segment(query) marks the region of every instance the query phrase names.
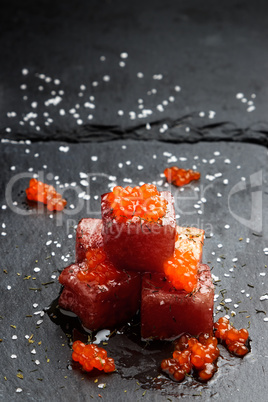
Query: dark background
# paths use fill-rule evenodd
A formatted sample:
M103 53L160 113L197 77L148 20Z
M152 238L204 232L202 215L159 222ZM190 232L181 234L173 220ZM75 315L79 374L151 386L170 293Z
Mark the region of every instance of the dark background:
M118 401L174 401L180 398L186 401L267 401L267 294L268 216L267 211L268 77L268 1L153 1L3 1L0 5L0 212L1 216L0 325L0 398L4 401L87 401L91 400ZM215 292L218 296L214 310L216 318L232 311L236 313L232 318L235 326L249 328L252 352L242 360L232 357L222 348L218 372L209 384L200 384L190 378L181 384L174 383L160 373L159 366L162 358L167 356L169 347L165 344L149 346L131 335L117 335L108 340L107 350L115 359L118 371L110 376L83 373L78 367L71 370L71 352L65 330L54 323L44 311L59 294L58 272L75 259L75 226L82 217L99 217L99 197L115 184L124 185L155 181L160 189L166 189L166 184L161 175L164 169L175 164L187 169L194 168L201 172L200 181L182 190L170 187L175 199L179 225L203 227L206 231L203 261L209 264L217 281ZM63 214L52 213L27 202L25 192L29 178L36 174L65 194L68 204ZM262 200L253 211L260 226L243 224L240 218L250 221L252 203L258 190ZM242 189L229 198L238 182ZM7 189L17 177L10 196Z
M171 130L164 135L159 132L159 124L153 127L149 137L166 139L193 141L202 137L219 138L245 138L254 141L266 141L267 127L267 91L268 56L267 52L268 30L266 18L268 5L266 1L226 1L219 4L212 0L203 2L195 1L137 1L133 2L113 1L78 1L26 1L22 3L14 1L1 2L0 31L1 65L0 72L0 109L1 113L0 130L3 136L12 138L21 133L26 137L75 139L88 138L100 139L101 133L92 126L99 125L113 138L109 125L119 126L119 133L127 128L133 128L128 134L133 136L138 133L145 137L149 134L144 128L146 123L166 119ZM138 114L138 101L141 97L146 108L152 109L153 114L145 118L130 119L129 112L134 111ZM45 101L56 96L50 94L54 91L65 91L60 104L45 106ZM22 126L18 124L30 112L36 113L35 126L30 125L31 118ZM175 100L164 107L163 113L155 108L170 96L174 96ZM95 96L95 110L83 106L90 96ZM79 105L80 118L75 118L68 111ZM192 138L185 130L184 118L191 127ZM41 74L52 80L48 83L37 77ZM7 117L6 112L17 112L17 117ZM155 74L164 76L161 80L152 79ZM110 76L110 82L102 81L105 74ZM157 94L146 94L153 88L157 89ZM216 113L213 119L209 118L209 110ZM129 55L125 60L119 56L124 52ZM28 69L28 75L22 75L22 69ZM181 86L181 92L174 91L175 86ZM124 116L118 116L118 110L124 110ZM28 85L26 90L19 89L22 84ZM63 116L59 115L60 108L67 113ZM54 78L62 82L58 85L54 85ZM120 61L125 61L125 67L118 66ZM136 77L138 72L143 72L143 78ZM243 93L242 99L237 99L235 95ZM88 114L93 114L93 120L87 120ZM208 133L207 124L215 131ZM80 91L80 85L85 85L87 89ZM37 108L32 107L32 102L38 102ZM99 83L98 87L91 86L94 81ZM41 85L45 88L41 91L37 89ZM48 118L54 120L45 125ZM99 59L105 55L105 62ZM43 117L45 111L50 117ZM141 125L141 130L134 129ZM253 106L254 110L246 111ZM41 128L37 132L36 125Z

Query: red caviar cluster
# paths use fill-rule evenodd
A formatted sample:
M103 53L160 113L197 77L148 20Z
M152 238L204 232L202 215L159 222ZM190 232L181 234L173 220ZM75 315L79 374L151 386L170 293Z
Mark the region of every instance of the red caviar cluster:
M243 328L243 329L238 330L230 325L229 320L225 317L221 317L214 325L215 331L215 335L220 341L224 343L229 351L230 352L235 355L241 357L248 353L250 349L246 345L247 340L248 342L249 335L247 330Z
M193 371L196 373L200 381L208 381L214 374L216 370L216 361L219 355L219 350L217 346L217 339L209 334L201 334L198 339L185 334L180 337L175 346L175 350L172 358L163 360L161 364L162 370L167 373L170 377L176 381L182 381L185 377L185 375L189 374Z
M97 368L98 370L102 370L106 373L115 371L115 366L113 358L108 358L106 350L95 345L91 344L86 345L80 341L75 341L72 346L73 348L72 359L80 363L85 371L90 371L94 369L92 368Z
M176 381L180 381L184 380L185 376L194 373L200 381L208 381L214 374L217 368L216 363L220 353L218 346L218 340L224 343L229 351L238 357L242 357L249 352L249 347L246 346L249 336L248 331L245 329L238 330L231 326L228 319L222 316L214 325L215 331L214 337L208 334L200 334L198 339L187 334L182 335L176 342L172 358L166 359L162 361L161 366L162 370L167 373L170 377Z
M196 288L197 282L197 274L198 264L192 252L189 250L185 252L181 252L179 249L175 249L173 257L168 259L164 264L164 272L168 279L177 290L183 289L190 293Z
M97 284L102 285L110 281L115 280L119 273L112 263L108 260L105 252L104 251L103 247L91 249L86 252L85 269L80 269L77 275L77 278L82 281L91 282L93 281L99 283Z
M191 169L189 170L181 169L175 166L171 167L164 170L164 173L168 182L171 183L176 186L183 186L190 183L190 182L194 180L198 180L200 177L200 173L192 170Z
M52 186L44 183L33 178L29 183L29 188L26 189L26 194L28 199L41 202L47 205L48 210L53 211L53 210L62 211L68 202L62 198L61 194L57 193L55 188Z
M111 204L114 216L118 222L125 222L131 219L133 222L137 222L141 219L151 222L155 222L162 218L166 214L167 202L159 193L155 185L149 184L145 184L140 187L136 185L133 189L130 185L125 188L118 186L114 187L113 191L108 194L108 200Z

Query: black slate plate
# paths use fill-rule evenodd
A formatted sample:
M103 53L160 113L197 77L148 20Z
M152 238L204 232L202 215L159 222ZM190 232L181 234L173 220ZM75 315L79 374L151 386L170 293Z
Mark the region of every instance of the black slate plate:
M64 401L68 400L85 401L101 398L106 401L131 401L135 400L174 401L180 397L186 400L232 400L265 401L268 389L266 378L268 348L267 343L267 253L267 149L261 146L247 144L207 143L171 145L154 142L117 141L98 144L32 143L2 143L1 152L2 167L0 172L1 194L1 312L1 367L0 398L6 401ZM160 373L159 364L170 348L164 343L148 346L131 335L118 334L110 339L106 348L115 359L118 371L111 375L86 374L76 367L70 370L71 352L65 332L42 312L59 294L60 287L57 281L59 271L74 260L75 226L82 217L99 217L100 194L107 191L116 183L122 185L156 181L160 189L166 188L161 175L165 167L174 164L187 168L195 166L201 173L201 180L181 190L171 187L176 201L176 208L180 225L198 226L207 230L203 261L209 263L217 280L215 292L218 296L215 305L216 317L229 313L236 327L248 327L252 341L252 352L242 360L232 357L223 349L218 372L208 384L200 384L190 378L181 384L174 383ZM40 179L57 186L68 200L68 206L64 213L50 213L44 208L28 204L24 192L30 176L38 172Z

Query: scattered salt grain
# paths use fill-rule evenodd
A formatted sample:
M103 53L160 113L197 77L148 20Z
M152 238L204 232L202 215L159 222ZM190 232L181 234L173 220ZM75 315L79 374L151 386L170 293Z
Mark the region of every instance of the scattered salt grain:
M39 267L35 267L34 270L34 272L40 272L40 268Z
M65 152L65 153L69 151L70 147L69 149L69 146L60 146L59 149L59 151L64 152Z
M96 344L100 344L101 342L109 340L110 332L110 330L104 329L102 330L100 330L95 336L96 339L95 340L93 343Z
M216 113L215 111L209 111L209 113L208 117L211 119L213 119L215 117Z
M162 80L163 76L162 74L154 74L153 77L154 80Z

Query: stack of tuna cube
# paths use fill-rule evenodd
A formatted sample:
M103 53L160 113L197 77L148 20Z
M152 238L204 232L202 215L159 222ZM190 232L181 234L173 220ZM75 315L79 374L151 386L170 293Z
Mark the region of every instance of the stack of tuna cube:
M176 226L173 196L168 192L161 192L161 196L167 201L167 211L161 222L138 222L129 224L125 222L118 222L113 215L113 210L109 200L108 193L103 195L101 204L102 214L102 219L85 218L80 221L77 228L76 243L76 262L63 270L59 278L60 282L64 287L59 300L60 307L73 312L79 317L84 327L90 330L97 330L105 328L114 328L130 320L140 309L141 323L141 338L146 339L173 339L185 332L195 336L202 332L212 333L213 327L213 309L214 289L209 267L202 263L202 252L204 237L204 231L196 228L185 228ZM191 250L198 264L197 274L198 278L197 285L194 291L189 293L184 290L178 290L174 288L164 274L163 265L166 260L173 255L175 248L183 252ZM95 280L81 280L79 273L86 271L86 264L87 252L96 249L103 249L114 268L113 277L101 283Z

